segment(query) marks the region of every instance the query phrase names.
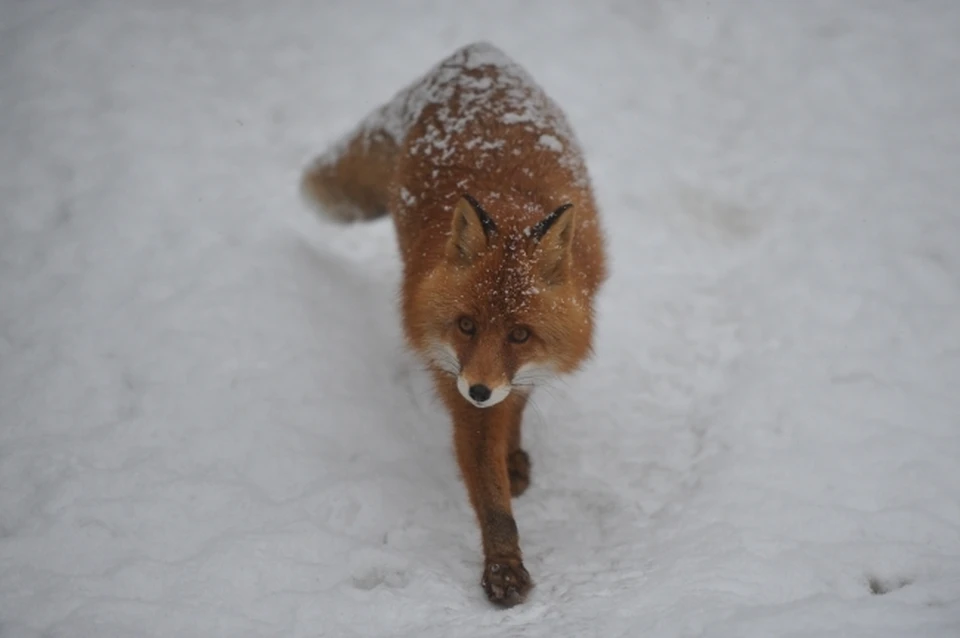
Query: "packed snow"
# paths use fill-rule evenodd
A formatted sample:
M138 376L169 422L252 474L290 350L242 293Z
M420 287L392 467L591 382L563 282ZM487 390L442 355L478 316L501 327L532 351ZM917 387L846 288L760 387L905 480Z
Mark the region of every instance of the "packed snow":
M0 6L0 634L1 638L613 636L956 638L960 631L960 3L941 1L720 1L340 2L234 0L3 0ZM299 170L379 105L460 45L490 40L523 65L565 110L585 150L610 239L612 277L601 293L596 356L583 372L539 393L526 421L525 445L533 460L533 486L514 504L527 566L537 584L526 604L506 611L491 607L481 590L479 533L452 455L450 426L423 370L403 348L396 307L398 260L390 221L336 228L315 218L298 199Z

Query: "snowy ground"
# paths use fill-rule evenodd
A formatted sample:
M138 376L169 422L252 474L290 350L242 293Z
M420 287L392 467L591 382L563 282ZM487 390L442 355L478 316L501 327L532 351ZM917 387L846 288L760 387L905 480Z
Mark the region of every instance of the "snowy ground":
M1 0L0 27L0 634L4 638L467 636L952 637L960 635L960 58L960 2L712 0L505 3L132 0ZM515 505L528 567L538 584L527 605L504 612L489 607L480 588L479 536L451 455L449 426L424 374L402 348L394 304L397 258L388 221L355 228L324 228L296 198L301 165L411 79L461 44L483 37L520 59L566 109L587 150L611 240L613 274L602 300L597 358L584 373L540 395L526 425L535 485Z

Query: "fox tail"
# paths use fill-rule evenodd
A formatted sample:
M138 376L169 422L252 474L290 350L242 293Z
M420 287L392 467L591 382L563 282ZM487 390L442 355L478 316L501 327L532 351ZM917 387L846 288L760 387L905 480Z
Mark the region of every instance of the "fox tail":
M365 122L339 144L327 152L313 159L304 169L300 181L300 192L305 201L321 215L334 221L346 223L377 219L388 212L388 184L391 178L397 153L397 145L393 139L382 127Z

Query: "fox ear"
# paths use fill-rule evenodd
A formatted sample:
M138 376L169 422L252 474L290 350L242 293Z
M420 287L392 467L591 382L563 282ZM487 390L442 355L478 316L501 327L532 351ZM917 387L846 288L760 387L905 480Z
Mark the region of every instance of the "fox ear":
M558 208L531 228L530 234L539 245L541 251L540 264L541 275L548 284L559 284L565 279L569 266L572 242L574 231L575 212L571 203L567 203Z
M468 263L485 250L490 235L496 232L496 225L486 212L474 198L467 194L463 194L457 204L453 214L450 239L447 246L447 254L450 259L459 262Z

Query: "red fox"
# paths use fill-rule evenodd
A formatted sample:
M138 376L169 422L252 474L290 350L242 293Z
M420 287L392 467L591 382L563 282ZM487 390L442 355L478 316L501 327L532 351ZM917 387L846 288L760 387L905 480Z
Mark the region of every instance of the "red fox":
M401 314L405 338L430 369L437 390L452 418L456 456L481 532L485 562L481 583L489 600L504 607L523 602L534 583L523 564L511 501L529 486L531 463L521 444L521 421L530 393L539 384L579 368L592 352L595 296L606 277L605 243L583 153L562 111L525 70L492 44L481 42L460 48L371 114L337 146L309 163L300 181L301 193L323 213L342 222L369 220L391 212L403 263Z

